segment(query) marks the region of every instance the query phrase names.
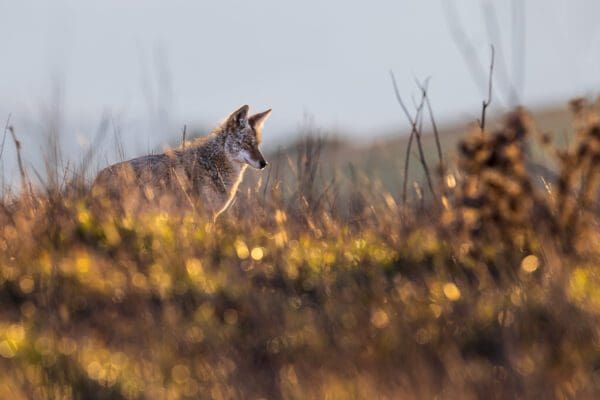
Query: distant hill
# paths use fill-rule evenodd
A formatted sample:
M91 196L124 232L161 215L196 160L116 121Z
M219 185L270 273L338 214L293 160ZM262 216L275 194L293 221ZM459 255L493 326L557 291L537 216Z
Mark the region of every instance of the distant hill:
M358 180L368 181L382 185L392 195L399 194L402 186L406 149L410 132L405 131L394 135L390 134L381 136L370 143L358 143L337 138L322 138L319 152L320 165L316 178L327 182L335 177L336 182L342 184L356 184ZM567 106L561 107L545 107L531 112L539 131L548 134L559 147L565 146L571 139L571 118ZM297 174L299 155L306 151L304 140L300 139L278 151L272 152L267 157L271 164L272 174L281 177ZM457 144L467 133L475 121L465 121L459 123L443 124L438 127L445 162L452 166L456 155ZM429 166L433 170L438 164L437 149L432 131L428 123L422 137L423 150ZM423 181L423 174L415 142L413 142L409 172L412 181ZM545 167L551 168L553 161L533 148L534 159ZM500 126L504 117L494 116L488 120L488 127L492 130Z

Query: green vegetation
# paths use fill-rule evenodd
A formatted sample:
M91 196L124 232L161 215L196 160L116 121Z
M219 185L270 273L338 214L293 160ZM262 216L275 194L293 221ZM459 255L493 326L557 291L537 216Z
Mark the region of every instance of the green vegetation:
M188 209L147 208L124 214L93 203L79 186L4 199L0 207L0 398L104 399L263 398L366 398L596 398L600 393L600 233L597 201L600 166L600 106L580 101L573 103L573 144L562 151L550 143L523 109L510 113L502 130L482 133L477 128L460 143L455 164L435 169L433 196L423 184L405 205L397 194L361 174L323 170L323 143L309 138L302 142L283 173L284 157L260 178L258 185L244 185L233 207L214 224ZM556 167L555 177L536 175L528 164L534 143Z

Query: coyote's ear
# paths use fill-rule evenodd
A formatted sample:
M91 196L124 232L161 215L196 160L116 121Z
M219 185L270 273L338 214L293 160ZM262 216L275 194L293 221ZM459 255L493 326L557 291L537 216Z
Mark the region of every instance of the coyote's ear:
M261 130L264 123L268 118L272 110L270 109L260 113L255 114L249 117L248 121L250 125L255 131L259 131Z
M234 125L237 127L241 127L245 126L248 121L248 115L249 107L248 105L244 105L235 111L229 116L227 121L229 125L230 124Z

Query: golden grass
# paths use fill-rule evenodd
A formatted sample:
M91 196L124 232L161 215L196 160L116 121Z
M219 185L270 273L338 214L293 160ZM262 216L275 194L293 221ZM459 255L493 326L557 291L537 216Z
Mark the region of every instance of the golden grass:
M4 200L0 212L0 398L170 399L195 398L329 398L595 398L600 392L600 234L597 203L600 144L598 109L596 104L574 104L576 142L572 149L558 150L546 141L524 110L514 111L500 132L474 132L460 144L457 164L437 180L438 202L426 197L401 206L394 195L358 176L345 187L319 178L319 142L309 141L301 146L291 175L281 178L275 170L254 190L242 190L233 208L214 224L188 209L143 208L137 212L122 213L94 205L83 191L72 189ZM556 178L535 176L528 165L529 148L537 136L557 166Z

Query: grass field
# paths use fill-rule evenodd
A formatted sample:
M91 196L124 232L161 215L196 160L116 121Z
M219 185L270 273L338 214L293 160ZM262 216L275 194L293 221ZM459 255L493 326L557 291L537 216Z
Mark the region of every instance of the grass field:
M0 399L182 399L186 398L303 399L308 398L349 399L597 398L600 392L600 233L597 201L600 164L600 113L598 103L573 102L571 123L543 121L540 129L523 109L512 112L498 130L464 132L443 138L447 166L441 170L430 156L432 194L419 174L410 177L408 202L400 200L405 146L401 142L364 153L314 138L301 140L295 150L272 157L272 168L259 176L249 176L233 207L214 224L187 208L172 210L149 208L124 214L91 204L85 185L76 182L59 190L22 191L18 196L3 198L0 208ZM556 177L540 176L529 167L535 160L545 160ZM561 136L571 138L568 146L560 142ZM422 168L415 158L410 170Z

